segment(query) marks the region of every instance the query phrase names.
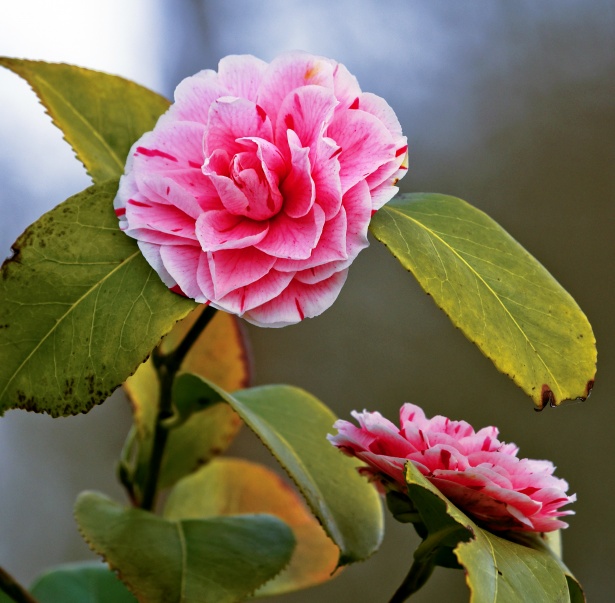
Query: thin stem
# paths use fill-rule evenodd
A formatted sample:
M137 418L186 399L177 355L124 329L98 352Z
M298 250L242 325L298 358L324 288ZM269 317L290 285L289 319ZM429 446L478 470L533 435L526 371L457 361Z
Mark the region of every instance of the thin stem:
M160 383L160 397L148 474L145 483L140 507L146 510L152 510L155 504L158 482L164 451L168 436L168 430L163 426L163 421L172 415L172 390L174 378L187 354L200 335L216 313L215 309L209 306L202 312L175 350L165 355L161 353L159 347L154 351L152 359L157 370Z
M37 603L37 601L9 574L2 568L0 566L0 590L10 597L14 601L17 603Z
M428 558L419 561L415 559L407 575L402 583L391 599L389 603L402 603L407 600L410 596L421 588L427 581L434 569L434 564Z

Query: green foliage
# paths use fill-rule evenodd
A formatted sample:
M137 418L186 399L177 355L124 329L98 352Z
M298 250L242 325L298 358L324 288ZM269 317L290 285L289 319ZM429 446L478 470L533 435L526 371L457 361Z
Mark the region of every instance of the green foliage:
M580 588L572 576L566 573L560 559L537 537L519 537L515 534L510 535L521 540L523 544L502 537L481 528L460 511L433 486L411 463L406 463L406 478L409 496L417 510L428 533L414 557L433 554L435 563L451 567L448 563L437 563L438 555L448 561L447 552L452 550L458 562L466 572L466 580L471 592L470 603L524 603L528 601L534 603L571 602L584 601L577 598ZM568 576L576 586L569 590Z
M48 570L36 579L31 588L32 593L39 603L136 603L136 598L107 566L99 562L83 562L62 565Z
M207 380L191 374L183 374L176 378L175 387L191 388L196 398L214 399L216 394L232 407L274 455L300 489L312 511L320 521L328 534L340 549L340 565L365 559L377 550L382 540L383 526L381 502L375 488L359 475L356 469L359 462L343 455L325 440L336 418L328 408L308 393L298 388L282 385L260 387L242 390L231 395Z
M188 314L196 305L193 301L171 294L142 256L135 242L119 231L112 206L118 182L112 181L99 185L95 185L72 197L43 216L26 230L13 246L14 255L3 264L0 281L0 328L2 334L0 373L0 412L10 408L23 408L56 416L85 412L102 401L132 373L176 322Z
M280 477L264 466L245 460L219 457L195 473L181 480L172 490L167 500L164 515L168 519L193 519L250 513L269 513L283 520L293 531L297 544L289 565L282 573L259 589L255 595L261 597L302 589L328 580L336 568L339 552L297 493L286 484Z
M126 508L97 493L85 492L80 495L76 503L75 514L81 533L92 548L104 557L142 603L232 603L242 600L281 571L289 561L295 544L292 532L281 520L269 515L249 515L203 519L168 520L138 509Z
M66 139L95 182L100 183L122 175L129 148L143 133L152 129L158 118L169 107L169 102L157 94L133 82L119 77L70 65L0 57L0 64L18 74L30 84L51 117L55 125L62 130Z
M567 399L587 398L593 384L596 360L595 339L588 321L576 303L543 266L487 215L459 199L439 194L413 194L399 196L380 210L372 219L371 231L416 278L424 289L472 342L533 399L539 409L548 403L556 405Z

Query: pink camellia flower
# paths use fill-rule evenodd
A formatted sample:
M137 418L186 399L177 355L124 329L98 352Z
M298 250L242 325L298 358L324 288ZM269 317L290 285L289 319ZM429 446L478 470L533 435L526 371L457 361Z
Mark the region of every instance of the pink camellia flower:
M132 146L114 205L122 230L137 240L142 253L169 289L234 314L260 326L284 326L321 313L334 302L345 280L348 266L367 244L367 228L372 214L397 193L396 183L406 172L407 143L395 114L382 97L362 92L356 80L341 63L299 51L283 54L268 64L252 56L230 56L220 60L218 72L207 69L182 81L175 91L175 102L153 128Z
M567 496L568 483L553 476L554 466L550 461L517 458L517 446L498 441L498 428L486 427L476 432L466 421L453 421L440 415L428 420L420 407L407 403L400 410L400 429L377 412L352 413L360 427L340 419L334 424L339 434L327 436L331 443L350 456L355 456L368 464L359 470L368 476L383 490L391 489L408 493L404 477L404 465L408 460L412 461L422 474L462 511L490 530L513 530L545 532L567 527L566 523L556 518L575 513L571 511L559 511L560 507L576 500L576 495Z

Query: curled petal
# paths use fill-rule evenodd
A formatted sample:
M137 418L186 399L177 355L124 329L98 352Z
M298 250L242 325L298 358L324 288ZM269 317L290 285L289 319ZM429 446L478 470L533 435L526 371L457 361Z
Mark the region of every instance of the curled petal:
M241 249L222 250L208 254L210 272L213 282L214 294L213 298L217 300L222 298L234 290L256 282L269 273L276 259L252 247Z
M235 215L223 210L203 213L196 221L196 235L204 251L218 251L224 249L238 249L250 247L261 241L266 235L269 229L267 222L259 222L240 216Z
M294 281L275 299L251 310L243 316L247 321L258 326L267 325L273 327L280 327L293 324L306 318L311 318L320 314L332 304L339 294L347 276L347 271L343 270L334 274L330 278L313 285L309 285Z

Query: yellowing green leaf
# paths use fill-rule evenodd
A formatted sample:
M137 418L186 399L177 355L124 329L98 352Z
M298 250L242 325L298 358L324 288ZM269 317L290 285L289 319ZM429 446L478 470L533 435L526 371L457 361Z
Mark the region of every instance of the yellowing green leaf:
M135 242L120 231L112 207L117 181L95 185L72 197L43 216L26 230L13 246L14 255L2 265L0 284L0 411L10 408L23 408L56 416L82 413L101 402L132 373L176 322L196 307L194 302L169 292L142 256Z
M406 466L406 478L409 496L416 508L428 532L427 540L439 532L455 535L457 540L444 542L447 548L453 548L458 561L465 571L467 583L471 592L470 603L545 603L578 601L571 597L571 591L560 561L551 550L543 546L533 546L532 540L528 540L526 545L511 541L479 527L448 500L409 462ZM460 529L452 532L455 523Z
M37 95L55 124L64 134L65 138L96 183L120 176L123 172L128 152L133 143L144 133L152 129L158 118L169 107L169 102L157 94L135 83L120 77L69 65L0 57L0 64L16 73L28 82Z
M340 550L340 565L366 559L379 548L383 534L382 504L376 489L357 473L358 461L342 454L327 441L326 436L331 431L336 417L325 405L308 393L298 388L281 385L252 388L230 394L203 378L187 373L176 377L176 383L181 382L186 389L191 388L196 398L215 399L216 395L231 406L273 454L296 484L325 530Z
M399 196L374 215L370 228L375 237L386 245L404 267L411 271L424 289L472 342L533 399L536 406L541 409L548 403L556 405L567 399L586 399L593 385L596 361L595 339L589 322L573 299L538 261L486 214L457 198L436 194L413 194Z
M289 561L295 544L292 532L282 521L270 515L250 515L171 521L139 509L125 508L98 493L86 492L80 495L76 503L75 514L81 533L92 549L99 553L120 576L141 603L233 603L243 600L257 588L278 574Z
M306 588L329 580L336 568L339 552L302 500L282 479L266 467L249 461L222 457L213 461L192 475L181 480L171 492L167 501L164 514L167 519L192 519L242 514L267 513L282 519L293 531L297 544L290 563L281 574L258 590L256 596L262 597Z

